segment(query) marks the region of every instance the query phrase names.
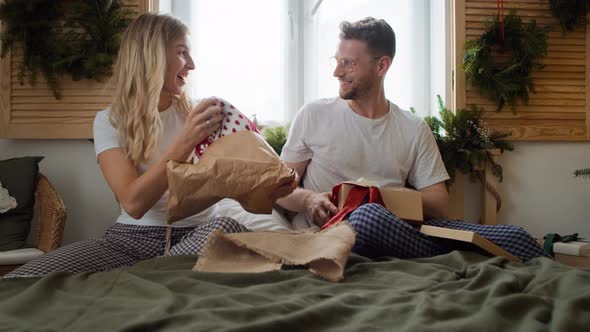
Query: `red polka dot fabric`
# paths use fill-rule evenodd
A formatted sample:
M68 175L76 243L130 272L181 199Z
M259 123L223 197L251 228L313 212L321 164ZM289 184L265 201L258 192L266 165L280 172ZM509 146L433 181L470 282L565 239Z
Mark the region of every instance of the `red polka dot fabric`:
M260 133L259 131L252 121L229 103L223 100L219 100L223 109L222 112L223 119L218 129L212 134L195 147L195 156L193 160L193 164L197 162L201 156L206 150L208 146L220 138L224 136L244 130L254 131L252 132Z

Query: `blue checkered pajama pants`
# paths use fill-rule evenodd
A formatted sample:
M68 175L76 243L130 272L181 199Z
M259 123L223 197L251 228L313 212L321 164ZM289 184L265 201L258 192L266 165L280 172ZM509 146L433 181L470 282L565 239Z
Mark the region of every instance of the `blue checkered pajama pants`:
M348 221L356 233L356 241L352 252L368 257L389 256L403 258L412 258L429 257L446 253L463 247L458 243L430 237L420 232L419 229L400 219L379 204L366 204L356 209L350 216ZM453 220L428 220L423 224L454 229L472 231L491 241L524 261L540 256L546 256L545 252L529 234L520 227L511 225L482 225Z
M95 272L112 270L119 267L132 265L140 261L164 255L167 244L167 226L149 226L133 225L117 223L109 228L102 237L78 242L57 249L35 259L4 276L5 278L42 276L51 272ZM236 221L227 217L218 217L196 227L171 227L169 255L200 254L211 232L216 229L226 233L244 232L248 230Z

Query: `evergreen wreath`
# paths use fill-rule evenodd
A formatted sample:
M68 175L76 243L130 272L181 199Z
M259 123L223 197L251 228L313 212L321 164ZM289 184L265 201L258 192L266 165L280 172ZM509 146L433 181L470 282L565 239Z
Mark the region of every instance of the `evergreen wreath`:
M482 93L486 93L499 104L496 111L500 111L509 102L514 112L516 103L518 97L528 103L529 91L535 93L533 80L530 75L533 70L543 68L541 61L547 53L547 37L548 27L538 27L535 20L525 26L520 18L512 12L504 18L502 25L497 15L492 22L484 21L487 30L477 40L470 40L465 43L463 65L468 83L476 85Z
M17 50L15 46L22 46L23 61L19 64L17 77L22 86L27 79L34 86L40 72L43 76L56 99L61 98L58 80L60 74L69 72L74 80L87 79L95 79L100 82L103 77L111 74L111 69L120 45L122 35L132 16L132 12L123 8L119 0L91 0L79 1L57 0L4 0L0 5L0 19L6 26L6 31L0 34L0 43L2 50L0 57L5 57L9 49Z
M549 0L552 15L559 20L563 34L567 31L572 31L578 27L582 27L586 25L586 16L589 6L588 0Z

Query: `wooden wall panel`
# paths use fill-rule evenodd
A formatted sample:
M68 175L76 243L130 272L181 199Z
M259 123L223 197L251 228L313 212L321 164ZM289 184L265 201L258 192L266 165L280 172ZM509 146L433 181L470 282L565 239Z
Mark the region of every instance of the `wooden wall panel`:
M530 99L527 105L522 102L517 103L516 112L512 111L510 105L506 105L500 112L495 111L497 103L485 95L481 95L477 87L471 87L465 83L464 75L459 64L462 59L464 41L478 38L485 30L483 20L492 20L497 13L497 0L455 0L455 18L463 28L455 31L458 64L454 71L460 73L456 83L456 107L468 107L475 105L485 108L484 116L487 125L497 130L512 132L514 140L533 141L582 141L590 139L590 131L588 90L589 39L585 26L563 35L558 21L551 16L548 0L516 0L504 1L504 13L508 14L513 8L526 24L534 18L539 25L549 25L552 31L548 33L548 53L543 62L545 69L532 73L536 89L536 94L530 94Z
M0 61L0 138L24 138L73 139L92 138L92 123L96 112L106 108L110 103L112 91L106 84L92 80L73 81L68 74L60 79L59 83L63 98L59 100L55 99L52 92L47 87L41 75L34 87L27 83L20 85L17 78L18 66L22 61L21 55L22 51L17 48ZM124 6L136 14L152 11L152 0L123 0Z

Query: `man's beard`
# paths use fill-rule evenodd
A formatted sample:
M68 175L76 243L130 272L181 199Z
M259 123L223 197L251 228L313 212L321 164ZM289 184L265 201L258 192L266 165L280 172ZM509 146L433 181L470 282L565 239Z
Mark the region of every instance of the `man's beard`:
M348 91L344 91L340 90L339 93L340 98L341 98L345 100L354 100L358 98L362 95L363 89L364 91L363 86L355 85L357 86L355 86L351 84L350 88Z
M362 97L362 96L367 95L369 90L370 90L370 84L367 82L362 81L358 81L356 86L352 86L349 90L345 92L341 90L339 90L339 95L341 99L348 100L355 100Z
M349 91L345 92L341 92L339 93L340 97L341 98L345 100L353 100L357 98L358 96L358 89L356 88L354 88Z

